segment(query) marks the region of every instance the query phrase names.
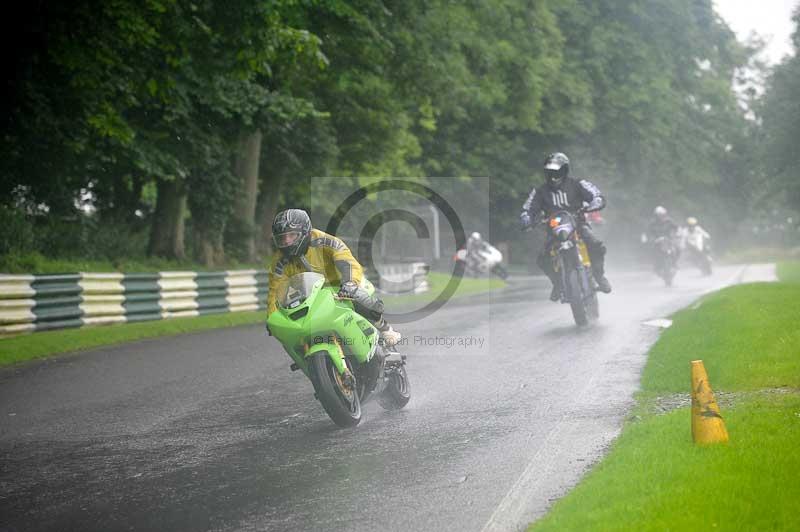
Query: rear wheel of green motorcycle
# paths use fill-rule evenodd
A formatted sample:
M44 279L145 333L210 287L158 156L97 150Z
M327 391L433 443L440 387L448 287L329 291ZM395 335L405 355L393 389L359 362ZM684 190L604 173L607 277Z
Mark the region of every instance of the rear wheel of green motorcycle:
M358 425L361 419L361 407L355 380L350 385L339 373L327 353L318 353L312 357L309 363L309 367L313 375L316 393L318 399L329 416L337 426L346 428Z
M388 381L384 390L377 398L379 405L386 410L398 410L403 408L410 400L410 389L407 375L404 364L392 369L388 376Z

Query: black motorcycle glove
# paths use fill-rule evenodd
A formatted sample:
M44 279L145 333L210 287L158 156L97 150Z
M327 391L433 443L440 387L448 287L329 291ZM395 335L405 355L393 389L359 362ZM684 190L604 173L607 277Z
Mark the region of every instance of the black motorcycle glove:
M358 284L353 281L348 281L341 284L338 294L339 297L348 298L354 298L356 294L358 288Z
M532 224L532 220L530 215L527 211L523 211L520 215L520 219L521 229L523 231L530 229Z

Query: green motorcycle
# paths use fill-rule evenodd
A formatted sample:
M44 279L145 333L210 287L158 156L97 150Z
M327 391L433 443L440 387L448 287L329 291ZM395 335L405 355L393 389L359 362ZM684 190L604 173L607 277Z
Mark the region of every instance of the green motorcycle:
M325 277L317 273L305 272L293 276L277 295L279 309L269 316L267 323L270 332L282 345L292 359L291 371L301 370L312 381L316 397L334 422L341 427L355 427L361 420L361 406L373 397L387 410L396 410L404 407L410 399L405 363L406 358L394 349L383 345L377 330L369 321L354 310L352 300L337 296L337 288L325 285ZM368 290L375 291L370 284Z

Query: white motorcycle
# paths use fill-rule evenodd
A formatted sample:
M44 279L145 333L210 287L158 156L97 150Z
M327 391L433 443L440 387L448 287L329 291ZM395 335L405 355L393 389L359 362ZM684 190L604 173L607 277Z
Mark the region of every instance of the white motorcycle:
M711 236L699 226L695 226L693 230L686 229L683 234L686 249L690 259L694 264L698 266L704 275L712 275L712 258L710 252L710 246L708 242Z
M499 250L487 242L483 241L478 233L473 233L469 238L466 248L456 251L455 259L464 269L465 274L476 276L487 275L491 273L505 280L509 275L502 264L503 256Z

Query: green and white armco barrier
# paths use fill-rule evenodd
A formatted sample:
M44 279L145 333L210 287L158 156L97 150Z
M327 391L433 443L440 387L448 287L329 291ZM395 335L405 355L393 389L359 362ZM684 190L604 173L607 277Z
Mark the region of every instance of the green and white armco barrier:
M268 273L261 270L240 270L238 271L204 272L179 271L133 274L111 273L83 273L52 275L14 275L0 274L0 336L45 330L142 321L217 313L259 310L265 309L268 286Z

